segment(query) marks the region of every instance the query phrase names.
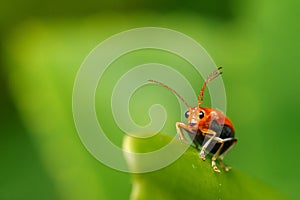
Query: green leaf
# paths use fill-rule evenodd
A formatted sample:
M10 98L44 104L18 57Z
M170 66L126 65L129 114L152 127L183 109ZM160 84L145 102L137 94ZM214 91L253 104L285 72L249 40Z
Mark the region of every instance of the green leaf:
M218 200L231 199L231 200L238 199L287 199L272 188L256 179L250 177L234 168L229 172L222 171L220 174L214 172L211 166L211 158L209 155L206 161L202 161L198 156L198 151L191 146L179 159L170 165L160 170L148 173L133 174L133 189L131 195L131 200L141 199L145 200L150 199L162 199L166 200L171 199L214 199ZM136 152L149 152L160 148L170 142L172 138L163 134L159 134L148 139L140 139L126 136L124 140L124 147L127 151ZM138 160L131 157L127 159L129 166L133 168L139 166ZM178 146L183 145L178 140Z

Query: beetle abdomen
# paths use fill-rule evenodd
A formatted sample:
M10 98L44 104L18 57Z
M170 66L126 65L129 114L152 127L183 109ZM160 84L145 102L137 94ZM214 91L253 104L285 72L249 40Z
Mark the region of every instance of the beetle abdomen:
M210 129L216 132L217 133L217 137L224 139L229 138L234 138L234 133L230 126L224 124L221 132L221 125L220 125L215 121L213 121L210 126ZM200 146L203 146L204 142L203 144L204 140L205 142L210 138L205 138L200 130L197 133L197 134L193 141L197 148L200 144ZM221 144L214 141L208 146L207 150L211 152L212 153L216 153L216 152L219 148ZM233 141L232 140L224 143L224 145L220 153L221 154L225 151L232 145ZM219 133L221 134L218 134Z

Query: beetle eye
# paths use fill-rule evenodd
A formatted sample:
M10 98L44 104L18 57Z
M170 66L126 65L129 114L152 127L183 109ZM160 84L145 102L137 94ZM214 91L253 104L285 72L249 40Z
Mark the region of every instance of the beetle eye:
M199 117L201 120L204 116L204 112L202 111L200 111L199 116Z
M188 118L190 114L190 112L188 111L185 112L185 117Z

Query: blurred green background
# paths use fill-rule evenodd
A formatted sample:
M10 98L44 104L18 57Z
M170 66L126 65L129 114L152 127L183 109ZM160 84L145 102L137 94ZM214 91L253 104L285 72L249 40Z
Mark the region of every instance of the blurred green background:
M300 138L297 128L300 96L298 75L300 71L297 59L300 47L300 31L299 20L300 2L296 0L288 0L283 2L267 0L243 1L232 0L218 1L134 1L87 1L83 2L65 1L55 1L42 2L34 0L1 2L0 11L0 50L1 126L0 153L1 157L0 172L0 199L128 199L132 187L130 174L119 172L104 166L92 157L81 143L74 127L72 116L72 89L77 70L84 59L94 47L109 36L131 28L147 26L157 26L177 30L193 38L204 46L217 64L224 67L224 81L227 93L227 114L232 120L235 126L239 143L226 160L230 165L259 179L295 199L299 198L300 163L298 157L298 142ZM183 60L173 55L162 52L149 50L139 52L117 60L107 72L101 82L105 88L105 94L97 94L97 108L99 120L103 122L106 130L115 134L108 135L116 144L121 145L123 135L114 124L111 115L104 116L100 113L110 112L109 98L115 81L127 70L138 64L156 62L171 65L187 77L197 93L202 81L199 75L192 73L192 68ZM176 97L164 90L151 85L135 93L135 101L131 101L131 110L138 123L143 124L148 122L146 108L154 102L162 102L166 107L169 116L164 132L175 134L174 124L180 117ZM143 94L165 94L165 99L153 98L145 99Z

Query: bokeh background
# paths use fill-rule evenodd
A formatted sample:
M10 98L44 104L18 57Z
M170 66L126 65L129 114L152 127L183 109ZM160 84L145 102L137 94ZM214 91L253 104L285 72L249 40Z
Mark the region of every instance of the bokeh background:
M235 168L259 179L294 199L299 198L300 163L298 157L300 136L298 129L300 93L299 88L299 69L300 29L299 22L300 2L296 0L278 1L264 0L244 1L230 0L216 1L138 1L134 0L122 1L95 1L90 0L82 2L68 1L45 1L28 0L0 2L0 84L1 92L0 103L1 107L0 172L0 199L128 199L132 187L130 174L119 172L104 166L92 157L81 143L74 127L72 115L72 89L77 70L84 59L94 47L109 36L131 28L147 26L157 26L177 30L193 38L204 46L217 64L224 67L224 81L227 93L227 114L234 123L239 141L235 150L227 157L227 162ZM197 92L202 80L185 61L173 55L153 50L147 50L128 55L116 61L101 82L105 92L97 95L98 101L97 108L99 120L104 123L104 129L112 133L107 136L121 147L123 136L111 119L109 99L113 84L127 70L139 64L150 62L157 62L171 65L187 77ZM177 100L173 95L162 89L154 86L149 86L135 93L135 100L130 104L137 123L144 124L149 121L146 114L147 107L153 102L162 102L166 107L169 116L164 132L175 132L174 122L180 118ZM164 95L164 99L158 99L160 93ZM144 94L152 96L145 100Z

